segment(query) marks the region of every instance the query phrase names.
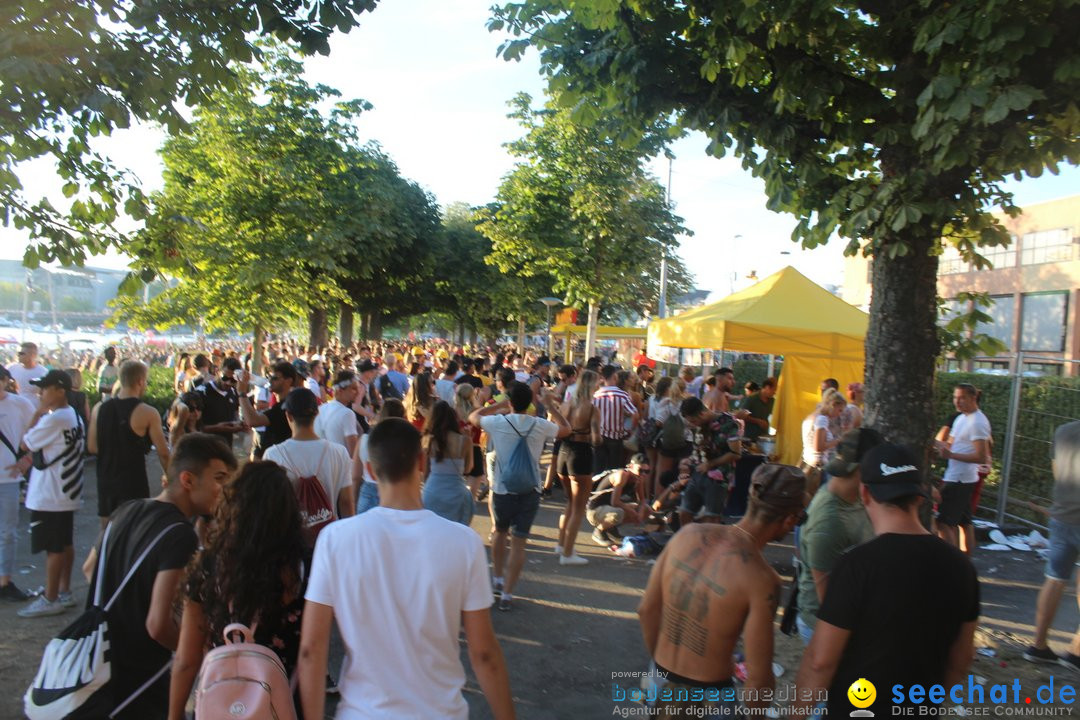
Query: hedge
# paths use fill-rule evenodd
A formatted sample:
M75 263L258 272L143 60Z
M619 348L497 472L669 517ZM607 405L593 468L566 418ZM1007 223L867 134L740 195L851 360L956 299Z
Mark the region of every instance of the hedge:
M175 372L173 368L158 365L150 366L149 373L148 386L143 400L154 407L164 416L172 404L175 398L174 386L175 378ZM83 381L83 391L87 394L91 407L100 400L100 394L96 385L96 379L92 379L88 372Z

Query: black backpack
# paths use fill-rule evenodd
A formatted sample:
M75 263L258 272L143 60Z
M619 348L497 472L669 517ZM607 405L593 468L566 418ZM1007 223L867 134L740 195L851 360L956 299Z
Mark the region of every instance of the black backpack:
M404 400L403 396L396 386L391 382L388 375L383 374L379 380L378 391L384 400L390 398L394 398L400 400Z

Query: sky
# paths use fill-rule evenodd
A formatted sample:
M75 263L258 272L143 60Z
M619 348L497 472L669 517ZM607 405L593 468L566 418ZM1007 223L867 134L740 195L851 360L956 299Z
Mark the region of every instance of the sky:
M506 62L495 55L502 36L486 31L491 0L382 0L374 12L361 15L361 24L346 35L333 35L330 55L306 60L307 79L337 88L345 99L364 98L375 106L358 120L361 137L378 141L398 165L401 173L432 192L442 207L458 201L476 205L492 201L502 177L512 168L512 159L502 145L520 136L520 126L506 117L508 100L522 90L541 104L544 86L535 52L530 51L522 62ZM697 133L674 143L670 193L676 212L694 235L681 239L680 256L695 275L697 286L721 295L748 285L751 270L762 278L790 263L821 285L842 285L842 240L808 252L790 241L794 217L767 211L763 183L744 172L735 158L714 159L705 154L706 139ZM157 128L139 127L113 134L96 145L121 166L133 170L147 188L161 187L161 164L156 152L164 136ZM1080 192L1080 169L1070 167L1060 175L1009 184L1020 206ZM47 192L58 206L63 202L51 165L38 161L22 168L19 175L29 192ZM26 241L16 230L0 227L0 258L21 258ZM88 261L89 265L117 268L127 265L123 257L114 253ZM659 180L668 182L668 161L660 158L649 164Z

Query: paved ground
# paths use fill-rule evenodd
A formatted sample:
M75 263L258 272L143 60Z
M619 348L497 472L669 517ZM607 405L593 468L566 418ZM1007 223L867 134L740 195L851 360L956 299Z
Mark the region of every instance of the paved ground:
M558 491L552 500L543 503L512 613L494 613L494 623L507 659L519 717L528 720L611 717L616 707L611 698L612 673L646 670L648 659L643 646L635 611L650 568L647 561L622 559L593 544L584 532L579 537L579 552L591 561L584 567L560 567L552 551L562 497ZM982 581L983 611L978 644L990 647L995 656L978 655L971 672L993 683L1010 683L1018 676L1024 688L1033 690L1055 676L1055 685L1077 682L1060 667L1045 671L1019 658L1030 633L1036 593L1042 581L1042 563L1031 553L978 551L974 559ZM21 718L21 696L35 672L47 638L75 618L75 610L59 617L27 620L16 617L16 604L0 604L0 719ZM93 462L88 465L86 508L76 515L76 567L80 564L96 535ZM16 582L23 587L36 588L44 582L43 556L30 556L28 537L21 531ZM1080 619L1074 593L1070 590L1059 611L1051 644L1060 651ZM801 653L800 643L777 632L776 659L786 669L778 684L792 681ZM491 717L471 671L466 691L473 719ZM790 576L791 542L770 546L767 553L781 574ZM72 588L80 601L85 597L86 585L77 568ZM489 526L485 510L474 522L474 528L486 538ZM934 608L911 608L912 618L919 618ZM160 477L156 462L152 460L151 478ZM24 510L20 526L25 529L27 516Z

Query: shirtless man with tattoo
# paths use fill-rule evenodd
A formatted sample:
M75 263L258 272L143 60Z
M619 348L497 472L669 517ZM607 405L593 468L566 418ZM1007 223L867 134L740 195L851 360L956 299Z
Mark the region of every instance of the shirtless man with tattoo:
M700 708L719 708L713 713L732 714L736 709L732 652L741 635L746 657L747 679L745 686L748 707L768 706L768 702L751 702L762 690L774 688L772 668L775 613L780 599L781 579L760 553L766 543L784 538L805 515L805 477L799 469L787 465L765 464L756 469L752 477L748 512L737 525L694 524L681 529L668 544L652 570L639 611L645 643L656 666L657 699L653 705L653 717L668 718L689 717Z

